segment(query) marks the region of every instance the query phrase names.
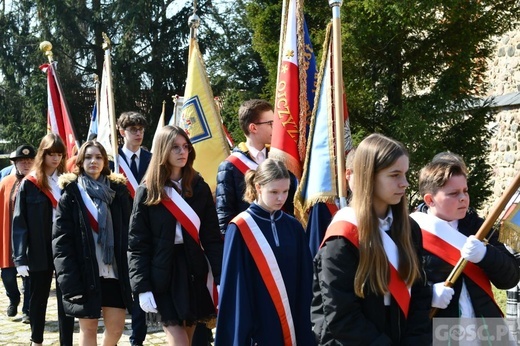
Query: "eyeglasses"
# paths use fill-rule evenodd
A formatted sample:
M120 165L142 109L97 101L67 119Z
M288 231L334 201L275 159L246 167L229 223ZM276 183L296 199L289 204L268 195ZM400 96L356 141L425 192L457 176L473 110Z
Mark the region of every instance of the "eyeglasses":
M259 122L253 123L257 125L266 124L270 125L271 127L273 126L273 122L275 121L271 120L269 121Z
M144 134L145 130L145 128L143 127L132 127L124 129L134 135L140 133Z
M186 151L189 153L193 150L192 146L189 144L185 144L181 146L177 145L175 145L172 147L172 151L176 154L181 154L182 151Z

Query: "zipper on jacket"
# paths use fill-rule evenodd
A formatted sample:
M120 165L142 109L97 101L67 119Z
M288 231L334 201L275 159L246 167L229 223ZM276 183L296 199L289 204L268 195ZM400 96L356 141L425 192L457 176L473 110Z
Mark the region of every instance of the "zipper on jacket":
M271 227L275 243L278 248L279 246L279 240L278 235L274 218L275 217L275 213L272 213L270 216Z

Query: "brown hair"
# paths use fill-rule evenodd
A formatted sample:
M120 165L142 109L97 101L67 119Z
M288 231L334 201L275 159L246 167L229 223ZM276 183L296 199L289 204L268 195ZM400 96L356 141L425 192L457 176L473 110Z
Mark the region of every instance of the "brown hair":
M285 179L289 179L290 177L289 173L285 165L282 161L271 159L267 159L258 166L256 170L250 170L246 172L245 179L246 188L244 195L244 200L250 203L254 202L258 197L255 185L258 184L262 186L276 180Z
M121 129L126 129L127 127L134 126L142 126L146 128L148 125L148 123L145 117L141 113L133 111L130 111L126 112L122 112L117 121L118 128Z
M244 102L240 107L238 112L239 116L239 123L240 127L246 136L249 135L249 124L253 123L258 122L261 113L268 111L272 111L273 107L270 103L264 100L258 99L252 99Z
M66 153L66 149L65 145L62 140L58 135L53 133L50 133L43 137L39 145L38 149L33 166L36 173L36 178L39 185L42 189L47 190L50 188L45 171L45 155L54 153L58 154L62 154L62 157L60 163L57 168L58 174L62 174L65 169Z
M87 149L92 146L98 148L103 158L103 168L101 171L101 175L109 176L111 173L108 160L108 156L106 151L102 144L95 140L91 140L84 143L80 148L77 156L76 163L76 167L73 172L77 175L84 174L83 164L85 160L85 154Z
M439 189L443 187L452 176L462 176L467 177L465 163L452 159L443 159L439 158L431 162L422 168L419 174L419 194L424 197L427 193L436 194Z
M191 148L186 164L182 169L182 188L183 194L187 197L191 197L193 192L191 187L193 179L197 173L193 168L193 163L196 157L195 151L188 136L184 130L178 126L173 126L169 125L162 128L158 134L156 139L154 153L146 173L144 180L145 185L148 191L147 197L145 203L147 205L157 205L165 196L164 188L167 183L172 172L172 169L168 163L168 159L174 145L174 141L177 136L182 136Z
M364 297L365 291L365 283L369 283L368 290L378 294L384 294L388 292L388 284L390 276L388 259L385 253L379 229L379 223L374 207L374 190L376 175L382 170L392 165L403 155L408 156L406 149L400 142L379 134L372 134L363 140L356 149L353 163L355 188L353 192L352 205L358 222L359 244L359 262L354 281L354 291L357 296ZM410 287L420 275L418 258L412 242L410 223L408 217L407 199L404 195L397 205L391 205L393 220L390 231L395 234L394 241L398 249L399 257L399 265L398 272Z

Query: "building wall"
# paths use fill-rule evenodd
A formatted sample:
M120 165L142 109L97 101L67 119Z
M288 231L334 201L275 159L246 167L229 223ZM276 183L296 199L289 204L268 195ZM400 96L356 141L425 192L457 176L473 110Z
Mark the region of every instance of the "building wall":
M489 163L493 168L492 186L493 194L483 211L485 215L489 209L500 197L511 182L515 175L520 169L520 135L519 131L520 121L520 27L517 31L513 31L498 38L494 56L489 62L488 85L488 96L496 98L496 110L495 121L490 125L495 131L490 143Z

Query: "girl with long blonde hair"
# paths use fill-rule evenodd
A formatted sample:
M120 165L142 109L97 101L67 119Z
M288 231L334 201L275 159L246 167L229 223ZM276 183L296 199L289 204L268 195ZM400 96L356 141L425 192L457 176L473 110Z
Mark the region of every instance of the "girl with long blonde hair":
M429 301L431 293L425 279L421 264L422 240L419 227L408 215L408 207L405 192L409 184L406 179L409 163L408 153L401 143L379 134L372 134L363 140L357 148L353 163L353 196L350 207L339 210L327 230L324 240L315 260L314 293L312 313L314 333L320 345L339 344L429 344L430 338Z

